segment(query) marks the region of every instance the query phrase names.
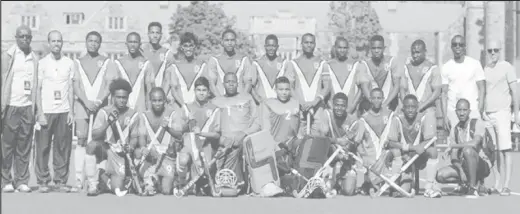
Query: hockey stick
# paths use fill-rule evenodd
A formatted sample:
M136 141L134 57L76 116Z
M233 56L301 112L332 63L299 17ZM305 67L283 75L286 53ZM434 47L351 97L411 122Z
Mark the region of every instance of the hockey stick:
M307 182L310 180L306 178L306 177L302 175L296 170L292 168L289 168L289 171L293 174L301 178ZM287 151L290 155L294 155L290 150L285 143L279 143L278 146L283 149ZM292 137L290 140L289 138L289 141L293 139ZM284 170L286 170L285 168Z
M390 180L393 183L400 177L402 173L406 171L415 161L415 160L419 158L420 154L415 154L406 164L402 166L399 173L391 177ZM385 183L379 190L376 194L376 196L380 196L390 187L388 183L388 182L385 181ZM426 150L428 148L437 140L437 137L436 136L426 143L426 144L423 148Z
M188 190L206 173L201 173L195 177L182 188L180 190L176 188L174 190L174 195L178 198L183 197ZM225 153L227 153L231 148L231 144L230 146L223 149L224 150L219 150L219 152L217 152L211 161L207 164L206 168L208 168L212 166L217 160L223 157ZM218 192L217 195L220 195L220 192ZM210 179L211 179L210 175L209 178Z
M409 198L413 198L415 194L415 190L413 188L411 192L412 193L409 193L403 189L393 181L385 176L377 172L373 169L372 170L372 166L364 166L365 168L373 173L380 178L385 181L385 184L388 184L404 195ZM363 164L363 160L358 156L350 152L348 152L348 156L349 155L362 164Z
M134 184L135 188L140 196L142 193L141 184L140 186L138 174L136 171L136 168L130 156L131 155L126 152L124 152L127 160L128 161L131 174L131 179L132 181L125 185L125 189L123 190L118 189L120 188L116 188L114 192L119 197L125 196L128 192L129 189L132 184ZM126 138L123 134L123 132L120 125L118 121L116 121L116 127L120 137L121 144L123 144L123 142L126 142Z

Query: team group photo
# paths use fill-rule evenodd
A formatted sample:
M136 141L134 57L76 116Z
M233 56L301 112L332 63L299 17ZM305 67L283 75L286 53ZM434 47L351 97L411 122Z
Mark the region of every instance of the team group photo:
M484 2L480 4L484 37L471 26L479 13L475 2L312 2L326 9L327 24L307 13L298 15L281 13L276 16L225 17L227 11L270 10L268 14L276 13L278 3L261 2L224 2L194 1L181 3L167 2L105 2L90 14L80 7L48 2L2 2L2 26L1 95L2 213L68 213L161 212L165 210L196 213L210 212L245 213L304 213L350 211L405 213L397 207L406 206L415 213L448 213L496 211L512 213L520 195L519 153L520 141L520 8L519 2ZM392 18L412 7L425 4L425 11L445 7L440 13L454 11L453 19L462 20L458 31L448 20L445 26L410 27L414 34L390 24ZM324 33L317 29L323 25L333 29ZM242 30L240 22L249 25L249 33ZM279 2L294 8L298 2ZM311 2L302 2L302 6L312 9Z

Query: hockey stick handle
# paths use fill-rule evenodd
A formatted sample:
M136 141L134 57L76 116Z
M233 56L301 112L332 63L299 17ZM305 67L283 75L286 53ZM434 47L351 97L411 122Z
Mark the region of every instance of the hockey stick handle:
M142 190L139 183L138 175L136 171L136 168L130 156L131 155L126 152L125 151L125 156L128 162L129 162L129 166L133 181L139 194L142 194ZM126 142L126 136L123 135L123 132L121 127L118 121L115 122L118 133L120 137L121 144L124 142ZM132 183L128 184L127 189L130 188L128 187Z
M89 123L87 137L87 143L92 141L92 135L93 125L94 117L93 119L94 115L92 114L90 114L89 117Z

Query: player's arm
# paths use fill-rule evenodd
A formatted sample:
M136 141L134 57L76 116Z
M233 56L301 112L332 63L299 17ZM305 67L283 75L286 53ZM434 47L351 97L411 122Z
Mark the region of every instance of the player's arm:
M252 94L251 93L253 86L253 82L258 78L255 71L257 70L253 68L252 62L249 57L246 57L244 64L243 77L238 77L241 78L242 78L244 82L244 92L250 94Z
M352 151L356 148L357 144L356 145L355 140L357 133L358 128L359 130L359 124L360 124L359 120L352 123L351 127L349 127L349 130L346 130L346 135L340 137L336 140L338 145L340 145L344 148L347 148L347 150Z
M44 77L44 71L46 66L45 59L45 58L41 60L40 60L38 64L38 84L36 92L36 105L38 110L37 113L37 120L40 125L47 125L47 123L43 110L43 106L42 89L42 85Z
M447 71L444 66L441 70L441 84L442 82L441 91L441 98L440 100L442 117L444 118L444 125L446 126L450 123L448 123L447 115L448 95L449 86L448 71ZM445 128L449 128L450 127L445 127Z
M388 106L392 100L394 100L397 96L400 90L401 82L402 67L396 65L399 63L394 63L391 65L391 69L390 72L392 76L392 83L393 87L391 89L387 98L383 103L383 106Z
M116 79L120 78L120 71L119 69L112 60L108 59L105 75L103 79L103 86L101 89L102 97L101 101L107 100L110 95L110 92L109 87L112 81Z
M179 69L173 64L166 69L166 71L169 75L168 77L169 79L166 92L167 91L169 91L173 97L178 106L182 108L185 104L185 101L183 100L182 91L180 87L179 80L177 76L176 74L175 76L175 69Z
M251 72L253 73L251 83L251 93L250 93L252 97L258 105L261 105L262 101L262 97L258 94L257 88L258 80L258 73L259 71L257 69L256 62L253 62L251 68Z
M74 75L78 72L77 70L78 68L74 62L75 61L70 60L69 74L68 85L68 99L70 107L69 114L71 117L69 122L71 123L74 121L72 121L74 117L74 101L75 103L74 94L75 90L74 89L74 78L76 78L76 75Z
M390 128L387 139L387 143L386 148L391 149L408 150L406 145L401 142L400 140L401 136L400 127L400 123L399 119L395 116L391 119L393 120L391 125Z
M437 66L432 72L430 80L430 85L432 88L432 93L425 101L420 103L419 106L418 111L421 112L431 106L434 106L436 101L439 97L441 95L442 87L442 83L439 70Z
M370 72L367 67L367 65L365 61L360 61L360 66L358 67L360 72L360 75L362 75L369 80L368 84L366 84L362 85L361 89L362 95L363 97L368 98L370 97L371 85L369 76L368 72ZM361 68L362 67L364 68Z
M147 67L145 71L144 80L143 80L145 84L144 97L146 110L151 109L151 104L149 100L149 93L152 88L155 87L154 67L153 67L152 63L148 63Z
M105 136L106 132L106 131L110 126L110 120L109 122L106 114L108 114L102 109L96 114L92 128L92 139L98 141L104 141L103 137Z
M360 99L364 96L362 95L366 93L368 94L370 90L370 80L368 76L367 75L366 67L362 62L358 62L358 64L356 67L356 74L355 78L356 86L354 87L358 87L359 90L356 93L353 101L353 105L352 106L348 106L347 110L350 114L354 114L354 112L357 108L362 99Z
M520 95L517 89L517 85L518 85L517 81L517 77L513 67L509 65L508 66L509 68L507 72L506 77L509 87L512 98L513 112L515 116L515 121L518 124L520 116Z
M217 88L217 84L219 83L218 72L217 66L218 66L217 62L215 61L218 60L214 57L210 57L207 61L207 68L205 68L206 72L205 71L206 76L210 82L210 88L211 92L215 95L215 97L223 96Z
M478 148L482 145L484 137L485 132L486 130L485 125L483 121L479 119L477 119L477 121L475 125L475 129L473 139L465 143L461 143L453 145L450 145L451 148L462 148L469 147Z
M419 144L410 148L410 150L417 151L415 152L419 151L420 152L425 150L425 147L428 142L435 137L437 133L436 127L436 119L435 114L434 112L430 112L426 114L424 119L421 124L421 128L423 139Z
M484 114L485 108L486 90L485 76L482 68L479 63L478 65L475 65L475 79L477 86L478 90L478 94L479 110L481 114L481 116Z
M221 113L220 109L217 108L212 122L210 124L206 124L210 126L208 130L210 131L206 132L201 132L196 135L198 135L204 137L213 139L217 140L220 139L221 135L220 132L220 113Z
M332 93L331 86L332 85L330 77L330 72L331 72L329 68L330 68L329 64L326 62L324 62L323 65L323 70L321 78L321 86L319 90L318 95L315 99L314 101L315 105L313 106L316 106L320 101L324 100L324 97Z
M296 91L296 75L295 70L292 59L291 61L287 61L286 64L284 75L286 77L287 77L290 83L291 87L291 93L297 100L301 100L301 99Z
M319 108L314 115L313 121L308 121L306 122L311 122L310 131L311 136L326 137L331 130L330 130L328 117L325 112L323 108ZM336 143L336 139L334 138L330 138L330 139L332 143Z
M140 123L141 121L139 115L137 117L131 125L130 130L129 144L131 148L135 148L140 147L142 148L146 146L146 141L142 138L145 136L140 127Z
M84 104L85 104L90 101L87 98L84 90L81 90L81 81L77 78L81 77L76 73L74 78L72 79L73 83L74 91L75 91L75 95L79 100L81 102ZM74 61L73 62L75 68L74 71L77 72L78 72L79 69L77 68L81 65L78 65L78 62Z
M173 117L170 121L170 123L165 129L169 134L175 138L180 139L182 138L183 134L184 133L189 132L188 120L188 116L184 114L182 110L179 110L175 112Z
M254 101L251 96L249 103L249 111L251 115L251 120L250 124L251 124L248 128L244 130L244 133L247 135L257 132L261 130L261 128L260 124L256 122L256 121L258 117L258 112L257 107Z

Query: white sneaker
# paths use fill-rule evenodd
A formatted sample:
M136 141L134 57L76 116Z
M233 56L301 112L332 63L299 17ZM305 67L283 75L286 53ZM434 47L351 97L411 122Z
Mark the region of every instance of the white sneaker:
M7 193L11 193L15 191L15 190L12 184L8 184L2 188L2 192Z
M23 184L19 186L18 186L16 190L17 192L28 193L32 191L30 187L28 185L24 184Z

